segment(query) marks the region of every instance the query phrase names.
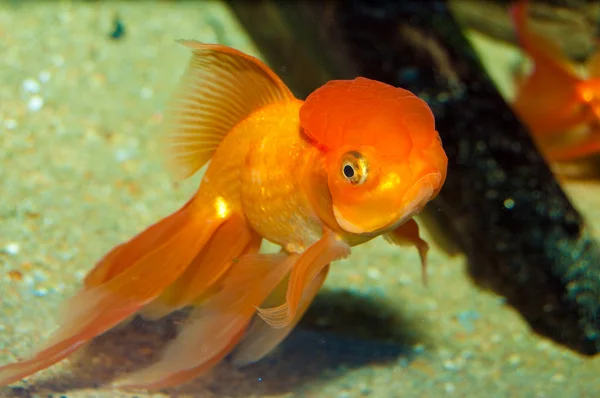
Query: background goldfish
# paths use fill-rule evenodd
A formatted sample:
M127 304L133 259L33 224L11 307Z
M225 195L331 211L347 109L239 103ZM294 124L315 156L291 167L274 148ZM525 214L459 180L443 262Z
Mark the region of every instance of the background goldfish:
M417 246L424 265L428 246L421 238L413 217L439 192L446 178L447 160L428 105L409 91L365 78L332 81L313 92L305 102L296 99L282 81L260 60L224 46L184 41L194 54L171 108L169 141L173 169L181 177L189 177L210 161L198 191L182 208L111 251L87 274L83 289L66 303L60 328L31 359L0 367L0 385L16 381L63 359L86 342L139 312L154 319L186 306L195 307L176 339L168 346L158 362L116 382L117 386L159 388L188 381L210 368L237 347L234 359L240 365L259 360L288 335L322 286L331 262L350 255L350 248L381 235L394 244ZM280 253L258 253L263 238L281 246Z
M531 58L534 64L532 73L518 81L517 96L513 103L513 108L521 119L529 128L540 149L550 162L562 162L574 160L600 153L600 51L596 52L581 69L567 60L558 47L552 42L530 30L527 24L527 1L520 1L511 7L511 13L519 41L526 52Z

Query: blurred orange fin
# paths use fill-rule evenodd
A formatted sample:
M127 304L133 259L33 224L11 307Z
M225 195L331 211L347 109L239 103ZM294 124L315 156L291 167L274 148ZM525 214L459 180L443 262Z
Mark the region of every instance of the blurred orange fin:
M84 288L65 303L59 329L51 337L43 349L39 350L34 356L21 362L0 367L0 385L4 385L21 379L61 360L91 339L105 332L133 314L153 300L169 285L178 278L201 250L217 228L224 220L214 218L210 211L204 211L190 201L181 209L150 227L129 241L115 248L99 262L86 279Z
M429 249L429 244L420 237L419 227L417 223L414 219L410 219L410 220L401 225L390 233L384 235L384 239L391 243L401 246L412 246L416 247L419 253L421 261L422 277L422 281L425 286L428 286L427 265L427 256Z
M597 44L597 48L595 53L589 58L586 64L587 69L589 78L600 78L600 44Z
M600 154L600 131L597 130L590 133L586 139L576 145L550 150L548 150L548 157L556 161L567 161L580 158L591 156L596 154Z
M559 73L563 75L575 76L576 73L574 67L563 54L560 48L553 42L541 35L529 29L527 21L528 15L528 0L522 0L515 3L510 9L511 14L516 30L519 41L524 49L533 59L537 68L549 68L555 73Z
M197 305L212 294L214 290L220 288L217 283L230 268L233 263L243 254L259 252L261 241L261 237L247 227L243 216L235 214L227 219L218 229L207 243L205 248L191 263L182 275L161 294L158 298L142 309L141 314L147 318L155 319L165 316L174 311L190 305Z
M299 258L292 270L289 281L286 296L286 302L279 306L266 309L260 308L257 309L259 316L269 325L276 328L284 328L291 324L295 317L299 307L300 301L304 291L311 282L322 270L332 262L347 257L350 253L350 247L333 233L329 231L325 231L323 237L318 241L307 249Z
M233 360L236 365L242 366L259 361L283 341L291 332L300 320L318 293L326 279L330 266L326 266L310 283L305 290L302 296L299 307L293 320L290 324L283 328L274 328L263 321L260 317L256 317L242 340L235 350ZM283 285L284 289L277 289L267 300L263 305L276 305L285 300L286 285Z
M255 311L255 307L265 300L290 270L298 256L278 253L274 254L250 254L242 256L238 262L234 263L224 279L220 291L192 313L175 340L169 344L159 361L148 367L118 380L113 384L119 387L157 389L179 384L195 378L221 360L232 350L242 337Z
M166 119L169 126L169 133L167 137L169 152L169 164L177 178L186 178L192 175L208 162L214 152L225 136L236 124L261 107L268 104L293 99L293 95L276 74L260 60L229 47L216 44L205 44L190 40L178 41L193 50L193 56L183 77L179 89L170 104Z
M510 8L511 14L520 44L532 59L534 65L534 69L530 76L526 77L518 89L517 95L513 105L518 114L536 135L543 135L546 131L553 132L555 124L554 118L559 118L565 108L569 108L577 98L575 94L575 87L579 80L573 66L561 53L560 49L552 42L529 29L527 22L527 1L519 1Z

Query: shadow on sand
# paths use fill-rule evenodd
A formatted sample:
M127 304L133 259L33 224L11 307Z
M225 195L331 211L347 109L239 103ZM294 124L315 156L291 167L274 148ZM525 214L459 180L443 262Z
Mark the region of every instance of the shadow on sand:
M403 318L392 310L386 302L355 295L346 291L323 291L317 298L295 331L269 356L257 363L240 369L236 368L226 360L205 375L187 384L163 391L173 396L184 394L235 397L246 397L250 395L275 394L301 390L305 383L334 378L350 370L373 364L383 364L399 360L412 361L413 354L412 345L427 338L422 331L422 321L416 322ZM71 359L72 366L61 376L37 381L29 386L8 388L0 392L9 397L28 397L34 394L59 394L81 389L101 389L119 375L141 368L158 359L161 349L177 334L177 325L185 319L185 313L178 313L156 322L150 322L137 318L131 323L100 336Z

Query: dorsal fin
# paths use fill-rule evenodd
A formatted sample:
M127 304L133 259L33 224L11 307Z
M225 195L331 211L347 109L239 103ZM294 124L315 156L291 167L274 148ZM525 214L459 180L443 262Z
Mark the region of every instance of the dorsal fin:
M167 111L168 132L167 137L169 166L177 178L186 178L192 175L208 162L227 133L238 123L258 109L268 104L293 99L293 95L277 75L260 60L235 49L217 44L207 44L190 40L181 40L177 42L193 49L193 56Z

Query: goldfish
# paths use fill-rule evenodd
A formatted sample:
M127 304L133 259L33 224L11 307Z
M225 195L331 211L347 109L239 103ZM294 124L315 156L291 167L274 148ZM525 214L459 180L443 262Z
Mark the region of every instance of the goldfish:
M230 47L185 40L179 42L192 50L192 58L166 112L168 165L178 178L186 179L208 164L195 195L178 210L108 252L85 277L82 288L65 303L58 329L44 346L28 359L0 367L0 386L14 382L61 361L90 340L136 315L155 320L179 309L191 308L188 319L157 362L114 380L114 387L158 389L191 381L231 354L235 364L240 366L256 362L270 352L291 332L323 285L332 262L348 257L352 248L380 236L397 245L418 248L424 270L429 246L421 237L414 218L438 193L446 180L447 158L435 125L434 116L427 103L409 91L362 77L351 80L332 80L318 88L303 101L296 98L278 76L261 60ZM282 247L279 252L269 253L260 250L263 239Z
M533 70L529 75L519 78L517 82L517 93L512 105L519 118L526 124L542 153L551 163L562 163L600 154L600 51L596 51L581 68L568 60L562 53L556 44L529 29L527 22L527 13L528 1L519 1L511 7L510 11L520 44L533 63Z

